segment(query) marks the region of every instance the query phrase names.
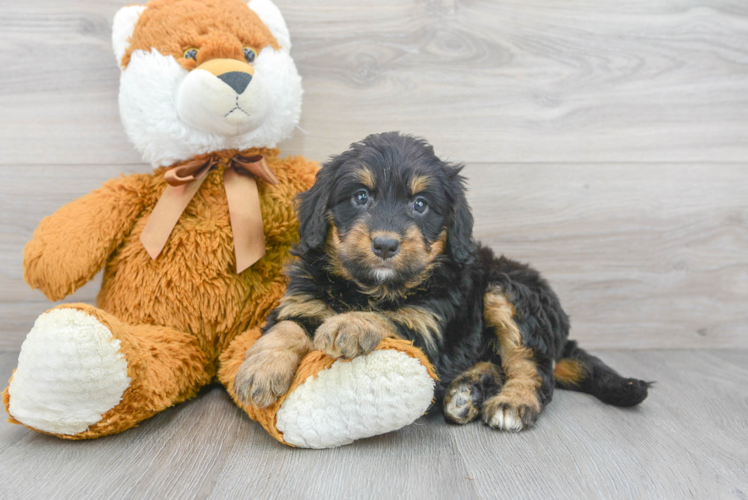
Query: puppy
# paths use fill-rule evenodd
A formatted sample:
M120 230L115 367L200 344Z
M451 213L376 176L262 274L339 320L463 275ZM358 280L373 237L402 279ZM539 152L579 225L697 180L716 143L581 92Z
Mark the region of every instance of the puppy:
M569 320L553 290L537 271L476 244L472 237L473 219L466 199L461 167L440 160L425 141L396 132L368 136L325 164L317 175L316 184L299 198L300 242L294 253L299 258L288 268L289 285L285 297L269 317L262 337L248 350L234 386L242 402L265 407L287 391L302 357L316 348L336 358L350 358L369 353L387 336L412 340L431 360L439 377L436 393L448 421L463 424L480 417L487 425L500 430L517 431L531 427L558 387L587 393L616 406L633 406L646 399L649 383L623 377L568 339Z

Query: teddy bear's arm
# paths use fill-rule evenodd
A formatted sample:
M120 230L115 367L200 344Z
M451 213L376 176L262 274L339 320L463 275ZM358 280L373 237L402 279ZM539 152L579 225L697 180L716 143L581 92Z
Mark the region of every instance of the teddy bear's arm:
M33 289L39 289L51 300L61 300L87 282L103 267L107 258L117 247L131 229L135 220L142 211L149 175L140 174L110 180L100 188L66 205L42 220L24 249L24 279Z

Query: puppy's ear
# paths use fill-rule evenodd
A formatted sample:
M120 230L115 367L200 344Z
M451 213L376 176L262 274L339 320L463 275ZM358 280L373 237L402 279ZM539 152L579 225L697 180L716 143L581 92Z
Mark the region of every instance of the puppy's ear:
M448 224L448 249L453 259L460 264L466 264L473 261L476 249L472 234L474 222L470 207L467 202L466 197L465 179L460 173L463 167L462 165L452 166L447 164L447 169L451 184L452 212Z
M350 153L346 152L334 158L324 165L317 173L315 183L312 188L298 196L298 206L300 242L300 249L305 252L319 247L326 239L328 226L327 213L331 206L331 196L334 189L334 182L337 171L341 165L350 158Z
M312 188L298 196L298 206L300 243L301 250L305 252L317 248L324 242L327 232L327 222L326 215L328 207L331 187L327 184L326 165L317 173L315 183Z

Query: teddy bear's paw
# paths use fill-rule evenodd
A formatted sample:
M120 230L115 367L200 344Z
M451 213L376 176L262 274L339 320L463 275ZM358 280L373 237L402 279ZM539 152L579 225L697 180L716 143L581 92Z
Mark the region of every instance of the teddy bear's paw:
M298 357L292 353L279 350L261 349L254 353L251 348L245 360L236 375L234 386L234 390L240 402L262 408L269 406L274 403L277 399L288 391L298 366Z
M424 414L431 404L434 394L434 382L427 369L419 360L399 351L384 349L348 361L338 360L329 367L308 378L287 396L276 415L276 427L283 435L284 441L297 447L312 448L328 448L348 444L356 440L397 430L411 423Z
M324 352L334 358L342 358L352 359L358 356L367 354L373 351L386 335L391 327L380 315L368 312L349 312L330 317L322 323L315 333L315 348Z
M92 316L75 308L60 308L51 310L38 318L23 344L17 368L9 385L9 412L13 418L34 429L55 434L74 435L84 431L101 420L102 415L119 403L130 382L127 372L127 362L120 350L120 341L113 338L111 331Z

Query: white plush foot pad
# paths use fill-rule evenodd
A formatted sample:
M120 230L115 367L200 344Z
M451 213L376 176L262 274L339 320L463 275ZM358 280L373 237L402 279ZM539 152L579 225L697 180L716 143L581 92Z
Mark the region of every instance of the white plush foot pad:
M416 359L396 350L379 350L348 362L338 361L301 385L286 399L277 413L276 425L287 443L306 448L329 448L348 444L356 440L393 431L411 423L424 414L431 403L434 393L434 382L423 365Z
M119 351L120 341L113 338L111 331L91 316L77 309L66 308L53 310L40 316L24 342L20 353L18 367L9 386L10 401L9 412L17 420L37 430L58 434L73 435L84 431L91 425L99 421L103 414L118 404L130 382L127 372L127 362Z

